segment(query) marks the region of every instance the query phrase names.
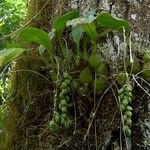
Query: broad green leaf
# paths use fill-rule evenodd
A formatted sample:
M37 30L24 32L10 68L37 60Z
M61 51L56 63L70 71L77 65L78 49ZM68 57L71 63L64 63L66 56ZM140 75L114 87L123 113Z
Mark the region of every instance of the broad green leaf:
M104 11L100 13L97 17L97 19L96 19L99 24L105 27L107 27L113 30L117 30L118 31L124 27L127 35L130 31L131 29L131 27L128 21L126 21L126 20L115 17L114 17L110 14L107 12Z
M20 38L28 42L36 42L42 45L47 49L51 51L52 45L48 35L46 32L40 29L30 27L26 27L28 28L24 28L23 31L22 29L19 36L22 37Z
M50 39L47 33L44 31L40 29L30 27L26 27L28 28L25 28L21 31L19 36L22 37L20 38L28 42L37 42L37 43L42 45L47 49L48 49L50 59L52 60L53 55L52 48L52 44Z
M66 26L70 26L75 27L85 24L86 24L88 23L88 19L84 17L80 17L67 21Z
M40 53L41 57L43 57L43 53L44 53L46 49L45 48L43 45L40 45L38 51L39 49L39 55ZM52 40L54 38L55 34L55 29L51 30L48 34L50 40Z
M64 29L66 25L66 22L69 20L71 20L75 18L79 17L79 11L75 10L73 11L71 11L62 16L61 16L54 22L53 27L55 28L57 36L60 37L60 36L63 32Z
M10 48L8 49L4 49L0 51L0 67L1 67L6 64L10 62L22 54L25 50L26 49L18 48Z
M70 26L75 27L86 24L90 23L89 24L93 22L96 18L97 17L91 15L87 17L80 17L67 21L66 26Z
M78 27L78 26L88 34L91 39L95 42L98 36L97 32L96 31L96 27L94 21L96 18L95 16L90 15L86 17L82 17L76 18L72 20L67 21L67 22L66 26L70 26L71 25L73 27Z

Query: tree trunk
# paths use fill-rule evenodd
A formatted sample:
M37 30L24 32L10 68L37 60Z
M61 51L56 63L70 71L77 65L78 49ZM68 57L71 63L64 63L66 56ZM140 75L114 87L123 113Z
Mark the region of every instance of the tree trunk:
M77 124L76 134L73 135L74 128L67 130L62 130L56 135L49 132L48 127L48 122L49 122L53 112L53 92L54 88L50 81L50 67L45 65L41 60L35 49L33 51L18 60L14 70L18 70L13 75L14 96L8 100L9 114L6 120L6 130L7 134L6 137L7 149L24 150L44 150L67 149L71 150L80 149L84 150L89 149L93 150L97 148L101 150L110 149L115 149L116 143L119 143L120 129L120 116L114 96L110 90L103 98L97 115L97 142L95 139L95 135L91 132L94 132L94 127L92 127L84 143L83 140L88 128L88 121L83 119L86 115L90 120L90 114L86 114L77 120L81 123ZM139 50L142 45L147 46L149 45L150 35L150 0L137 0L133 1L127 0L94 0L96 1L88 0L48 0L31 0L28 7L28 20L32 19L29 25L43 29L49 32L52 28L52 24L55 18L63 14L71 9L78 9L82 14L86 13L90 9L95 9L99 11L103 10L107 10L113 14L122 18L129 20L133 28L133 36L139 45ZM133 122L132 149L137 150L142 150L142 134L137 132L141 128L136 126L139 120L137 119L142 119L143 115L138 113L137 110L144 111L140 109L144 102L141 102L142 93L140 93L133 99L137 102L133 102L134 114ZM87 108L89 113L93 112L91 108ZM141 90L137 88L136 92ZM11 130L9 124L11 124Z

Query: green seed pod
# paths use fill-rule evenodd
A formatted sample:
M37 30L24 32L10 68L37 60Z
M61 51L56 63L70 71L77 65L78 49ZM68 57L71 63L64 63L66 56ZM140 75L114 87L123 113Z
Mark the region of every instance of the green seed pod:
M132 125L132 121L129 117L126 122L126 126L127 124L130 128Z
M123 129L128 136L130 137L131 135L131 131L129 127L128 126L124 126Z
M59 107L60 111L63 106L62 103L59 103L58 109Z
M124 97L123 93L122 95L121 93L118 97L118 99L120 99L122 101Z
M67 94L67 90L65 89L63 89L61 93L62 93L63 97Z
M92 54L89 59L89 63L90 67L95 69L99 67L100 63L100 60L97 53L92 53Z
M65 81L63 82L65 82L67 86L69 86L71 82L70 79L65 79Z
M67 87L66 89L69 94L71 90L70 87Z
M131 111L127 111L126 110L125 115L127 115L127 117L131 118L132 114Z
M132 97L132 93L130 91L127 93L128 97Z
M60 102L62 106L66 106L64 107L68 106L68 104L66 100L67 99L62 99Z
M67 103L71 100L70 99L69 96L66 95L64 99L65 99Z
M66 82L62 82L61 87L63 89L65 89L67 86Z
M56 123L60 123L60 115L57 111L54 116L54 120Z
M118 90L118 94L120 95L124 92L124 88L122 88Z
M122 104L122 105L127 106L128 104L128 100L127 99L123 99Z
M59 95L59 99L63 99L65 95L63 95L65 94L61 92Z
M128 118L127 115L123 115L124 122L126 122Z
M131 106L127 106L126 108L128 111L132 111L133 110Z
M72 123L70 119L68 118L64 123L65 128L69 128L70 127Z
M121 104L120 108L122 112L126 109L126 106L122 105Z
M56 122L52 119L49 123L49 126L53 126L55 123Z
M63 106L62 108L61 106L61 110L63 113L67 113L67 107Z
M49 127L50 131L57 131L59 129L59 125L53 120L51 120L49 124Z
M63 126L66 120L66 114L62 114L61 117L61 123Z
M127 84L125 89L128 93L126 94L130 94L132 90L132 86L129 84Z

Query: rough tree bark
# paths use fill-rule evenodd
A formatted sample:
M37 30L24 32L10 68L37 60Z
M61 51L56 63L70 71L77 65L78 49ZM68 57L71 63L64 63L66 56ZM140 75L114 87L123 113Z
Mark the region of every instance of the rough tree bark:
M13 126L10 132L10 128L7 124L6 129L9 139L7 145L7 149L24 150L38 150L65 149L86 149L89 147L89 149L96 149L90 145L85 144L87 146L82 145L80 142L76 140L76 135L71 139L67 139L66 131L60 133L64 137L64 141L59 141L55 135L50 135L47 128L48 122L52 113L50 109L53 104L52 97L53 93L52 92L53 88L47 80L49 77L49 70L48 66L44 66L41 61L39 56L33 50L32 54L26 54L25 58L22 58L19 62L18 60L15 69L23 70L14 74L13 82L15 91L15 97L9 103L11 109L9 113L12 115L6 119L6 124L12 122ZM140 43L145 46L149 46L150 34L150 0L69 0L30 0L29 4L28 15L28 19L32 19L30 26L38 27L47 31L50 31L53 20L57 17L71 9L79 9L81 13L86 13L89 9L106 10L117 16L124 18L130 21L133 28L133 37ZM116 106L115 102L114 97L108 94L104 99L108 102L102 102L102 107L105 107L100 109L101 113L98 115L101 115L99 126L99 130L104 133L101 136L101 142L99 142L99 149L108 149L110 148L106 148L107 142L111 142L111 146L115 144L117 137L115 135L119 136L118 125L119 127L119 117L114 116L116 111L112 111L105 119L104 113L102 116L102 112L109 112L112 108ZM140 130L135 125L133 130L133 150L142 150L142 147L139 146L143 144L138 134L136 130ZM144 104L137 101L136 106L139 107L138 104L140 105ZM36 15L38 13L37 17L33 19L32 17ZM136 139L135 136L138 136L140 140ZM136 125L138 120L134 119ZM111 122L112 127L108 126ZM78 133L78 136L83 135L80 133ZM91 136L89 139L94 141ZM136 111L134 116L138 115ZM86 129L83 129L84 134ZM76 146L77 143L81 144ZM14 121L15 116L17 118ZM82 136L79 140L82 140ZM44 76L38 75L40 74ZM71 134L70 132L67 134ZM35 73L38 72L39 74Z

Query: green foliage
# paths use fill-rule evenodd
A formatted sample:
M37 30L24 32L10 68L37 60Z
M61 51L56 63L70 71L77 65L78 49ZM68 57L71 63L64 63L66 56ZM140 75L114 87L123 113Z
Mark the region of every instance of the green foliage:
M10 48L8 49L4 49L0 51L0 67L1 67L6 64L10 62L22 54L25 50L26 49L18 48Z
M120 109L122 113L123 121L124 122L123 125L123 129L126 135L129 137L131 136L132 120L132 109L131 105L132 101L132 88L130 84L128 83L126 83L119 91L118 89L118 93L120 102Z
M93 52L91 56L89 58L88 63L89 61L89 66L92 68L97 69L100 65L100 60L98 54Z
M23 31L22 29L19 36L25 41L30 42L36 42L42 45L50 51L50 54L52 54L51 47L52 49L52 45L48 35L45 31L35 28L30 27L26 27L28 28L24 28Z
M97 23L112 30L120 31L122 28L123 26L125 29L127 35L130 31L131 29L131 27L127 20L116 18L118 17L113 17L112 15L107 12L101 12L98 16L96 22L97 20Z
M14 31L20 27L24 18L25 18L26 12L26 0L16 0L18 1L10 0L1 0L0 3L0 38L1 38L5 35L9 34L10 32ZM9 40L11 39L9 36ZM3 41L1 42L5 42L7 41ZM0 43L0 47L1 49L1 45ZM2 47L3 49L3 44Z
M55 28L57 36L60 38L61 34L62 34L64 29L66 25L66 22L69 20L71 20L75 18L79 17L79 11L75 10L73 11L71 11L66 14L62 16L61 16L57 19L56 20L54 23L53 27Z

